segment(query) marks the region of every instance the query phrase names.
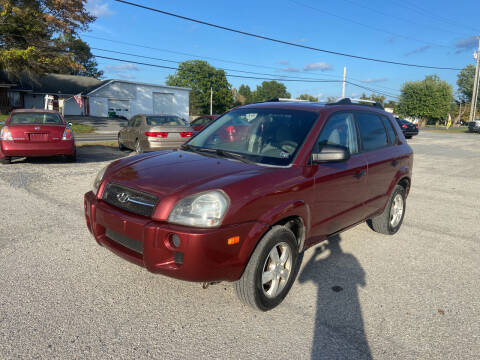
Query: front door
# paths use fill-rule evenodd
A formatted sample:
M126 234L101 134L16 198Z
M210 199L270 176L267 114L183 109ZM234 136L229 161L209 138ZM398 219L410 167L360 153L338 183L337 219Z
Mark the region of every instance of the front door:
M354 119L352 112L338 112L331 115L326 122L317 141L316 147L319 151L325 144L346 146L352 155L349 160L342 162L318 164L315 176L315 198L312 210L312 235L316 238L330 235L362 220L366 216L364 204L367 188L367 163L363 154L359 153L359 147Z

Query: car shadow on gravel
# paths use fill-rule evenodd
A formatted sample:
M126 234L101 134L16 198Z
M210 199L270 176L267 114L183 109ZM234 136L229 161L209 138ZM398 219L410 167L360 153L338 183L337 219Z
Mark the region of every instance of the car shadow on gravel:
M97 162L113 161L130 155L133 152L127 151L121 151L117 148L109 146L99 145L86 145L82 146L77 146L77 158L76 163L90 163ZM54 157L37 157L19 158L15 158L11 161L14 163L47 164L62 164L62 163L74 165L75 163L71 163L64 156L56 156Z
M331 359L335 358L356 359L372 359L369 345L365 334L361 308L358 293L358 286L365 287L365 273L359 262L352 254L344 253L340 245L341 237L337 235L328 239L326 243L315 248L314 253L304 267L298 278L300 284L311 280L317 287L317 302L314 334L312 345L311 359Z

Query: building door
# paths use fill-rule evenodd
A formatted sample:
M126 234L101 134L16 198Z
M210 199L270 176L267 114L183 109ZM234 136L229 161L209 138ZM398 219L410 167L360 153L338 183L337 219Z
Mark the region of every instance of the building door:
M177 108L175 101L174 93L164 93L154 92L153 95L153 113L156 115L168 114L169 115L178 115Z
M126 118L126 119L130 118L130 100L126 100L108 99L108 113L112 112L116 114L118 116L122 116Z

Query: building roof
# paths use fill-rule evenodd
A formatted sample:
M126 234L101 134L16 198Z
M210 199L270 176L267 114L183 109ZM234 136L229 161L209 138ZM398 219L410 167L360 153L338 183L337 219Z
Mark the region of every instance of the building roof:
M74 95L89 92L105 83L106 82L92 77L57 74L46 74L42 76L31 76L26 73L21 74L20 77L16 78L9 77L6 72L0 71L0 83L9 84L16 84L10 88L16 90L26 91L34 93L49 94Z
M184 90L191 91L191 89L185 88L153 84L122 80L100 80L92 77L71 75L55 74L46 74L42 76L31 76L26 73L21 74L19 78L8 77L8 72L0 71L0 86L8 87L12 90L24 91L38 94L65 95L75 95L79 94L88 95L100 88L114 82L120 82L141 85Z

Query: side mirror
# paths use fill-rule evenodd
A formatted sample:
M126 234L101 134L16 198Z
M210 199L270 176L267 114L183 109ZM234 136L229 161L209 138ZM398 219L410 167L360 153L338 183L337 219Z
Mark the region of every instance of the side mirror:
M340 145L329 145L325 144L322 148L320 152L316 153L312 153L311 158L312 162L316 163L339 162L346 161L350 158L350 154L349 149L345 147Z

